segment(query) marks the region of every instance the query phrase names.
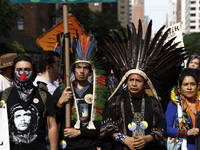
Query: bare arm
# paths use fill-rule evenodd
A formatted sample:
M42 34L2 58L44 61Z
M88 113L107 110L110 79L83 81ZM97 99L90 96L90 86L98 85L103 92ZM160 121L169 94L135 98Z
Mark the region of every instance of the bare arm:
M58 107L61 108L63 107L65 103L66 103L70 100L72 99L72 95L71 88L70 87L66 87L61 96L59 99L58 103L57 104Z
M50 116L47 116L47 122L48 132L48 136L50 144L51 150L57 150L58 138L58 130L56 120L56 115L54 114Z
M0 108L2 108L3 104L0 100Z
M69 129L64 129L64 136L70 138L74 138L80 135L81 135L81 131L77 129L71 128Z

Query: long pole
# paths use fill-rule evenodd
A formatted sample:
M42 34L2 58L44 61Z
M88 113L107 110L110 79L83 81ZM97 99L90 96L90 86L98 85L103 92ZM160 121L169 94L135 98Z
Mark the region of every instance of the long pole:
M69 58L70 60L69 55L69 37L65 37L65 65L66 81L66 86L70 86L70 63ZM63 4L63 15L64 31L65 36L68 32L68 9L67 4ZM66 128L70 128L70 102L68 102L65 106L65 114L66 112L65 117L66 115L65 122Z

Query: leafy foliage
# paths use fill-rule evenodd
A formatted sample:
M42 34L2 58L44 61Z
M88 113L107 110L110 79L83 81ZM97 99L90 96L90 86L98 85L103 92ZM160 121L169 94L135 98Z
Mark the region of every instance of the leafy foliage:
M21 16L19 12L23 7L23 5L21 4L12 4L8 1L10 0L1 0L0 3L0 40L1 38L0 45L0 49L1 49L0 53L1 55L6 53L13 52L20 53L24 53L24 50L22 45L21 45L16 41L8 42L7 40L3 40L1 39L9 38L9 34L10 30L14 27L16 20L21 18Z
M193 33L189 34L186 34L183 39L184 40L185 48L188 52L189 54L190 55L191 55L195 53L199 55L200 55L200 43L199 41L200 37L200 33Z
M23 8L23 5L21 4L12 4L8 1L10 0L1 0L0 3L0 36L2 36L2 35L6 37L9 35L8 32L8 31L12 29L12 28L15 24L17 18L18 20L21 16L19 12L19 10Z
M70 13L72 13L82 25L86 32L90 32L91 31L94 35L96 39L96 40L101 41L103 40L103 36L106 34L110 33L110 30L118 30L120 26L120 24L117 19L117 17L116 15L101 13L103 12L92 12L89 8L83 7L81 8L73 7Z
M0 55L7 53L13 53L24 54L25 52L25 51L22 45L20 44L16 41L13 41L9 43L0 43L0 49L1 47Z

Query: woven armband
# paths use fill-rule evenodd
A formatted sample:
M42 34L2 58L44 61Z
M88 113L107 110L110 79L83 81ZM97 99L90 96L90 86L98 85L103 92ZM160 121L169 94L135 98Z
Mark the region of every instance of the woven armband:
M177 135L182 138L182 137L186 136L186 131L188 130L182 129L178 129L177 131Z
M124 141L127 136L128 135L124 135L124 134L119 132L119 133L116 134L115 139L115 140L120 142L123 143L124 143Z

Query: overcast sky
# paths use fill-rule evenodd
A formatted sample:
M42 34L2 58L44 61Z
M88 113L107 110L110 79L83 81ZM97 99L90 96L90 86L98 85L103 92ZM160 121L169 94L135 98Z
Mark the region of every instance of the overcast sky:
M144 7L145 11L145 16L149 16L149 19L152 19L153 22L152 27L153 28L152 32L154 33L160 29L164 24L166 20L166 16L168 11L169 3L170 0L145 0L145 9Z

